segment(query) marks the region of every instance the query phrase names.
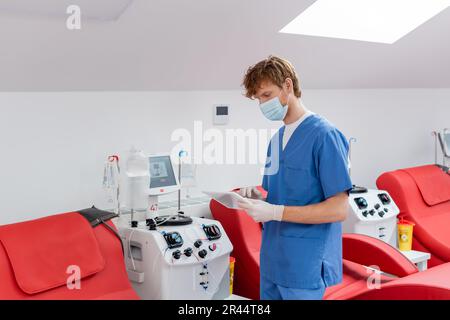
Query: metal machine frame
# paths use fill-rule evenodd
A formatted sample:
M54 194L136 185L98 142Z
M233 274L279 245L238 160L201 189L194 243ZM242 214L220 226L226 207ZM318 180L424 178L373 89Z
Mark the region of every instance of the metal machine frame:
M441 146L443 154L446 158L450 158L450 133L449 129L444 129L443 131L438 133L439 139Z

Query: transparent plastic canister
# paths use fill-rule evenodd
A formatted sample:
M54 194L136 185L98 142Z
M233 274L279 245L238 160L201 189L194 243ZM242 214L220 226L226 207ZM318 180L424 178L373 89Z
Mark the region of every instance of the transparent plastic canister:
M127 162L127 166L126 171L128 182L128 207L135 210L146 210L148 203L148 195L147 191L150 185L150 178L148 157L141 151L134 148L132 148L129 156Z

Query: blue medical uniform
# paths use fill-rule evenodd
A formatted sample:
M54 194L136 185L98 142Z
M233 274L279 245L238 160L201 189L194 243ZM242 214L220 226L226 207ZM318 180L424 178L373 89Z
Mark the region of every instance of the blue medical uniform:
M296 128L286 146L282 150L282 140L284 132L284 125L274 136L269 144L268 159L263 180L263 188L268 191L267 201L272 204L291 206L304 206L319 203L339 193L348 191L353 187L348 172L348 143L344 135L322 116L313 113ZM261 299L322 299L325 288L342 282L342 228L340 222L319 224L310 224L270 221L264 223L260 259L261 285Z

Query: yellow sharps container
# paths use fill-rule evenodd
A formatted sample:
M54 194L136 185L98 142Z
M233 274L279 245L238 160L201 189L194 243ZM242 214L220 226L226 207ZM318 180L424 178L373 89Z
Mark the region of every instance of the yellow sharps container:
M408 221L401 218L397 225L398 225L398 242L399 250L402 251L408 251L412 250L413 228L416 225L412 222Z
M230 257L230 295L234 294L233 293L234 275L235 263L236 261L234 257Z

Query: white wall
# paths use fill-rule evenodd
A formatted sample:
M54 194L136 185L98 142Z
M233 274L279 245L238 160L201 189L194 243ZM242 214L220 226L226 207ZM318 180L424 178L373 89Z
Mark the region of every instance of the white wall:
M124 157L132 144L150 152L170 151L176 144L169 139L176 128L185 128L192 131L194 120L203 120L205 129L212 126L212 105L218 103L229 103L232 107L231 122L226 128L261 129L278 127L263 118L254 102L246 100L239 91L209 91L205 92L91 92L29 93L0 93L0 224L9 223L82 208L95 204L101 207L104 203L104 194L101 187L103 164L107 155L117 153ZM353 161L354 183L373 187L377 176L383 171L434 162L434 148L430 131L450 126L450 89L407 89L401 90L305 90L303 100L305 105L312 110L323 115L338 126L349 137L354 136L359 140L354 146ZM200 186L205 189L228 189L236 186L258 184L261 178L258 165L204 165L199 167L198 177Z

